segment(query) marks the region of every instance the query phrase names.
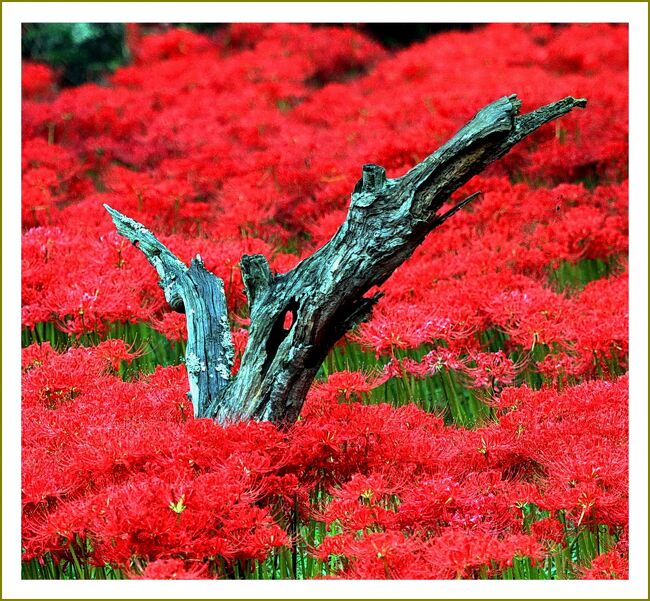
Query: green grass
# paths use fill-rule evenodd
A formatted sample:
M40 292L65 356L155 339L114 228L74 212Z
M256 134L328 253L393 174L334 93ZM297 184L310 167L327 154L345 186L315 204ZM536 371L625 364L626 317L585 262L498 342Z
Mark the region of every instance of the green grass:
M90 542L82 540L78 538L69 544L67 551L56 553L46 553L41 557L22 562L21 571L21 579L56 580L94 580L99 579L116 580L125 578L122 570L109 565L99 566L92 566L87 560L88 555L92 552Z
M425 411L442 415L448 423L452 422L463 425L472 425L489 416L489 408L478 401L471 391L463 386L459 375L444 369L428 377L420 378L404 372L401 377L394 377L367 393L361 393L359 400L365 404L388 403L396 407L412 403ZM341 370L361 371L367 374L376 373L389 362L390 358L386 356L375 357L374 353L363 350L358 343L347 342L338 345L330 352L318 375L318 379L325 379L330 375ZM423 345L416 349L395 349L394 354L399 361L409 358L419 362L427 352L433 349L433 345Z
M33 329L24 328L22 334L22 346L26 348L29 344L48 342L58 351L63 351L74 345L94 346L107 339L123 339L134 351L138 350L141 354L128 364L123 360L120 370L120 375L126 379L135 377L139 374L152 373L157 366L177 365L183 361L185 356L185 341L171 342L164 335L145 323L129 323L115 322L106 325L106 333L100 336L97 332L91 332L76 336L71 336L63 332L52 323L37 323Z
M558 292L563 292L568 294L577 292L589 283L598 279L611 276L620 270L621 259L617 256L612 256L605 260L599 259L584 259L574 263L562 260L556 267L548 267L548 282L551 288Z
M361 393L356 401L366 404L389 403L397 407L413 403L425 411L441 415L446 423L464 427L476 427L495 419L493 411L481 398L487 392L470 389L464 375L451 370L441 369L425 377L416 377L407 373L394 377L367 393ZM265 560L236 561L229 563L214 559L210 565L213 576L234 579L307 579L336 574L343 566L346 559L332 556L328 561L319 560L308 551L319 546L325 538L340 531L335 523L328 528L323 522L314 519L299 521L295 512L278 505L274 511L276 521L292 535L292 546L273 549ZM59 352L77 344L92 346L108 338L119 338L142 353L129 366L124 361L119 374L124 378L132 378L141 373L150 373L159 365L177 365L184 360L185 344L172 342L145 323L111 323L101 336L96 332L71 337L51 323L38 323L34 328L22 330L22 345L49 341ZM551 548L543 562L536 564L526 557L513 557L512 566L496 573L487 565L476 571L475 578L524 579L575 579L581 568L588 567L595 556L608 550L615 544L618 536L603 525L569 523L560 515L565 535L564 543ZM76 540L63 552L45 554L22 564L22 578L27 579L123 579L123 570L109 566L93 566L87 561L92 551L89 541ZM390 360L389 356L375 356L374 352L364 350L358 343L346 342L337 345L328 355L317 375L317 380L323 381L335 372L346 370L377 374ZM567 293L575 292L596 279L609 276L618 269L618 261L612 260L584 260L574 264L563 262L555 269L549 271L549 284L557 290ZM528 353L512 349L508 355L516 363L528 360L514 381L517 386L524 384L536 389L547 383L534 366L549 354L561 350L537 343ZM509 348L508 335L495 328L477 334L483 350L493 352ZM394 349L394 357L399 361L411 359L419 362L432 349L445 345L443 340L413 349ZM625 369L613 355L594 359L598 374L603 377L623 373ZM550 515L531 505L521 507L524 531L529 531L531 524ZM312 507L321 509L327 497L322 490L312 492Z
M224 579L245 579L262 580L311 579L336 574L342 569L346 561L344 557L332 556L325 562L310 554L310 549L317 548L326 537L338 534L340 530L335 523L327 527L324 522L311 519L306 522L295 520L296 544L271 550L265 560L238 560L227 563L219 559L212 559L209 569L212 575ZM609 531L607 525L577 525L565 522L561 511L558 516L565 526L565 539L562 545L552 543L546 556L541 562L536 563L527 557L513 557L512 567L496 570L494 566L486 565L475 571L474 578L481 579L528 580L568 580L577 578L581 569L588 568L595 557L610 550L618 540L618 535ZM51 553L22 563L22 579L37 579L77 580L86 579L125 579L124 573L121 569L110 566L91 566L86 559L91 551L89 543L78 540L64 552L55 554ZM539 511L533 506L523 507L525 531L536 520L549 516L548 512ZM312 499L319 506L318 493ZM143 564L134 560L131 567ZM290 519L295 519L295 514L290 513ZM280 518L279 523L286 527Z

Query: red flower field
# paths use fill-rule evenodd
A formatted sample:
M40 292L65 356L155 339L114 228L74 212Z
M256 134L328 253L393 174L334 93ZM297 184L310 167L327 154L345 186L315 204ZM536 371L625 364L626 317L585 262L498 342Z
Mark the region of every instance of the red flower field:
M626 579L628 575L628 103L628 27L602 24L557 26L497 24L438 34L405 49L391 52L356 29L292 24L233 24L214 37L179 29L142 36L132 48L134 63L118 69L107 83L58 89L55 72L43 64L23 63L22 150L22 578L275 579ZM274 271L285 272L326 242L344 220L351 194L365 162L385 166L388 177L398 177L441 145L487 103L516 92L525 112L567 95L588 98L588 107L548 124L454 194L451 203L480 190L481 196L433 232L387 282L371 319L341 340L320 369L298 421L289 430L255 421L225 425L192 416L185 365L186 316L171 311L143 254L116 232L104 202L145 225L184 262L200 252L207 268L224 279L237 362L247 341L248 307L239 267L241 254L264 253Z

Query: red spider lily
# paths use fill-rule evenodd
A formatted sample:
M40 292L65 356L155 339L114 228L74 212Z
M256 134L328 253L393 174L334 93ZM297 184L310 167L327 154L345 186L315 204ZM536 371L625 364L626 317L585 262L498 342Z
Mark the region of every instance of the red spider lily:
M629 571L628 560L624 557L615 549L609 552L602 554L595 558L589 568L582 571L581 578L589 580L601 580L622 579L624 580L629 578Z
M151 324L155 329L164 334L167 339L171 341L187 341L187 319L185 315L179 313L169 312L164 314L158 319L152 317Z
M432 544L450 528L484 532L504 542L482 551L504 566L515 553L538 553L512 537L521 534L520 507L527 503L568 510L568 518L580 527L592 519L618 526L626 521L624 465L612 472L619 449L621 406L620 397L626 393L626 382L584 384L559 395L553 390L538 392L506 389L512 410L497 424L471 432L445 428L440 419L409 406L396 410L387 406L331 405L326 415L308 412L285 440L271 424L238 424L225 429L207 420L179 420L179 404L185 397L185 377L181 367L160 369L143 382L125 383L110 375L96 377L108 367L107 357L123 356L124 348L111 343L94 350L80 348L59 356L46 346L25 350L24 421L32 425L24 440L24 532L26 557L57 549L63 552L73 536L92 537L95 561L124 565L134 553L145 562L183 552L201 561L216 552L225 558L263 558L270 548L287 543L287 533L275 526L266 510L252 505L273 494L307 503L306 491L318 483L332 486L333 497L321 514L353 533L360 528L432 536ZM414 577L452 577L469 574L483 562L472 550L471 560L447 559L448 572L401 571L390 564L389 574L410 574ZM591 433L596 446L575 447L578 461L570 459L557 440L569 440L576 423ZM576 392L583 397L588 413L575 413ZM360 567L343 573L355 577L379 572ZM540 526L532 531L542 541L550 538ZM51 468L42 470L44 452ZM354 556L355 542L344 554ZM52 401L44 414L42 401ZM596 431L595 423L611 425Z
M47 99L51 94L52 88L55 78L52 69L43 63L23 62L21 78L23 99Z
M385 375L375 376L358 372L354 372L344 370L332 374L325 383L316 384L313 390L313 395L328 400L338 397L343 399L348 402L352 400L361 400L363 394L367 393L385 381Z
M467 368L467 372L473 381L473 386L478 388L487 387L497 391L503 387L513 384L515 377L525 366L525 362L515 364L511 359L507 357L503 351L499 351L495 353L470 353L469 359L477 365L474 367Z
M399 176L452 134L482 105L504 94L504 80L527 101L523 111L568 93L589 97L589 110L544 128L454 195L449 206L479 189L482 196L440 228L381 286L384 295L370 320L346 338L374 352L378 361L316 381L299 420L286 432L264 423L221 424L193 419L183 364L124 381L117 375L120 364L137 356L137 350L115 339L60 352L54 341L22 349L22 451L23 559L50 557L61 565L71 560L70 544L86 541L84 562L123 568L129 577L182 579L232 576L237 561L264 561L280 548L307 544L314 558L329 560L334 578L496 578L520 556L537 561L567 545L567 538L606 525L620 542L588 567L570 567L581 578L627 578L628 467L627 446L628 351L627 96L627 27L601 24L564 26L497 24L438 35L398 52L388 52L357 30L290 24L232 24L213 37L173 28L149 35L130 27L134 64L117 69L106 85L85 85L57 92L55 74L41 65L23 64L22 234L22 325L36 338L43 322L77 339L104 339L112 323L149 323L173 342L186 339L185 316L169 312L153 271L139 251L116 234L101 204L107 203L145 223L186 263L199 252L208 268L224 279L238 363L246 343L248 319L239 263L242 254L265 254L274 272L284 273L328 240L344 220L360 164L383 163L391 177ZM377 387L399 380L426 384L451 372L465 396L490 405L490 418L467 430L414 406L367 405ZM306 540L296 521L323 521L338 535ZM564 269L586 275L579 285L561 288L553 278ZM479 73L475 88L467 92L466 72ZM517 44L517 55L503 53L504 44Z
M563 525L556 518L545 518L535 522L531 526L531 533L537 540L542 541L546 544L551 546L561 544L564 542L565 534Z
M176 580L188 580L203 579L207 577L207 565L194 562L187 562L180 559L160 559L147 564L141 575L135 575L130 577L134 579Z
M431 560L435 561L448 574L447 578L461 578L470 576L473 571L484 565L494 562L502 567L511 564L512 560L516 555L527 556L534 560L543 558L543 553L538 543L531 537L524 535L512 535L500 540L490 535L450 529L435 540L431 548L430 555Z

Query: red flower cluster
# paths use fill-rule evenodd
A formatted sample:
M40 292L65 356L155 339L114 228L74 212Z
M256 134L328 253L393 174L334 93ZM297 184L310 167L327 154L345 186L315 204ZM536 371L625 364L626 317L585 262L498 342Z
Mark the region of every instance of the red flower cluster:
M492 25L442 34L393 54L354 29L290 24L239 24L211 38L179 29L144 36L132 25L128 36L134 64L118 69L107 86L89 84L57 92L54 72L41 64L23 64L22 235L22 324L28 334L56 328L57 340L23 349L23 557L26 562L47 558L62 566L81 558L92 566L112 565L135 578L200 578L287 575L272 562L286 552L298 558L292 576L327 575L346 578L465 578L553 576L627 578L627 375L628 339L627 28L613 25ZM124 381L122 366L147 349L108 336L146 323L175 342L187 337L184 316L169 312L153 271L140 252L116 234L103 202L146 224L184 262L199 252L207 267L224 280L238 355L246 344L248 319L239 261L242 254L263 253L277 272L285 272L328 240L344 220L350 193L365 162L383 164L391 177L400 175L442 143L486 103L514 91L529 108L569 95L588 97L588 108L542 129L454 195L453 202L479 189L482 197L435 231L381 288L385 294L371 318L333 351L311 392L300 419L288 433L263 423L221 425L192 418L184 366L167 367ZM104 341L93 347L78 346L80 340ZM505 44L519 48L517 54L502 52Z
M120 341L106 341L93 349L75 348L59 356L48 346L31 346L24 350L23 460L24 554L27 559L49 552L65 555L77 536L92 541L92 562L101 566L105 561L129 570L133 561L154 562L182 555L204 563L207 559L263 558L270 548L286 544L287 536L272 519L269 510L256 504L265 491L261 483L273 457L272 439L280 437L270 424L239 424L225 430L208 421L187 421L193 412L185 393L186 374L178 368L160 369L148 379L127 384L109 372L114 361L133 357ZM259 448L259 439L270 441L267 449Z
M24 99L40 100L47 99L51 94L54 83L54 74L51 68L44 64L31 62L25 62L22 66L21 80L22 88L22 94Z
M135 572L149 564L143 575L180 573L226 576L233 560L264 559L272 548L290 544L292 534L273 520L279 508L292 506L304 520L319 519L339 532L311 551L322 560L337 555L345 578L449 578L478 576L482 568L496 575L510 566L515 555L540 560L549 546L557 552L571 534L598 524L624 537L627 521L627 376L612 382L588 382L559 393L551 389L508 388L500 397L500 421L471 430L446 427L440 418L410 406L340 404L349 389L360 388L353 373L348 375L345 390L331 386L315 387L300 421L286 434L269 424L250 422L221 427L209 420L195 420L185 393L185 373L180 367L161 368L148 378L126 383L111 373L117 360L132 358L124 343L108 341L92 349L74 348L59 355L47 345L26 347L23 357L23 540L25 560L50 552L63 559L77 538L91 541L86 560L98 566L107 563ZM527 523L525 509L533 504L543 520ZM316 506L309 500L321 490Z

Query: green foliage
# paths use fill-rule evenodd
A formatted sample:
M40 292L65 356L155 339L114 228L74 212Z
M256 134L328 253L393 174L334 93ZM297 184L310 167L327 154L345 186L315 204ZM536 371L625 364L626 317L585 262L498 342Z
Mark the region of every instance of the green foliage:
M170 341L162 334L145 323L124 323L118 322L107 324L105 333L101 335L94 332L90 332L75 336L64 333L53 323L37 323L33 329L24 328L22 332L22 347L37 343L49 342L51 346L59 351L65 350L74 345L93 346L98 344L105 339L122 339L135 350L141 353L128 365L123 361L119 372L121 377L125 379L135 378L140 374L152 373L157 366L177 365L183 361L185 354L185 341Z
M128 61L128 51L125 45L124 25L116 23L32 23L23 25L22 38L22 55L24 59L44 62L56 69L62 69L61 85L77 85L89 81L101 81L104 75Z
M618 271L620 262L619 258L614 256L605 260L597 259L584 259L574 263L563 260L555 267L549 269L549 282L552 288L557 291L569 293L580 290L587 284L598 279L612 275Z

